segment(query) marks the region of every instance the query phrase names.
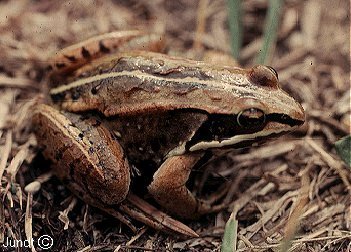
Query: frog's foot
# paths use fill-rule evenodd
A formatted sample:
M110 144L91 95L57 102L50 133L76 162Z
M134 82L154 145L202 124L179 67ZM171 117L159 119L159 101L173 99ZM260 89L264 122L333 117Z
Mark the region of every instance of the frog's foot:
M160 230L164 232L169 233L191 237L198 237L198 234L190 228L184 224L172 218L168 215L161 211L135 195L129 194L126 199L126 200L121 203L119 209L127 214L133 218L155 229Z
M75 183L69 183L65 185L85 202L90 205L99 209L114 217L130 228L135 234L139 229L132 223L131 219L133 219L162 232L189 237L198 237L198 234L186 225L172 218L168 215L156 208L137 196L129 193L124 201L117 205L110 205L101 201L101 199L93 197L85 192L84 189Z
M135 195L129 193L124 201L117 205L109 205L103 202L99 198L94 198L90 195L85 193L83 189L76 184L66 184L66 186L76 193L79 198L83 199L86 203L103 211L109 214L117 219L127 226L135 233L139 230L132 222L129 218L139 221L144 224L158 230L168 233L189 237L198 237L198 234L186 225L178 221L173 219L168 215L157 209L142 199Z
M204 201L197 198L186 188L186 184L193 166L202 158L203 154L187 154L185 155L169 157L154 174L152 183L148 187L149 191L160 205L169 211L185 219L194 219L204 214L219 211L225 208L226 204L221 204L216 206L212 206L213 201Z

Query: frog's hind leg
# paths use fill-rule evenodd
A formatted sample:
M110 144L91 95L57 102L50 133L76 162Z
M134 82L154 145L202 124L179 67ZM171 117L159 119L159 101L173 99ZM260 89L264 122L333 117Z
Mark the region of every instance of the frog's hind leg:
M147 225L169 233L175 233L193 237L197 237L196 233L188 227L180 222L175 220L152 206L143 200L134 195L128 195L130 180L129 165L123 153L122 148L106 128L101 125L98 120L93 117L83 117L79 115L66 112L60 112L47 105L40 105L34 113L33 120L36 126L35 131L38 141L43 149L44 156L53 162L53 166L55 173L63 182L68 188L87 203L115 217L134 231L138 230L122 212Z
M113 138L109 131L95 118L83 117L79 115L66 112L60 112L49 106L45 105L40 105L34 113L33 120L36 126L34 130L36 134L38 141L43 149L44 156L52 162L55 173L68 187L80 197L88 200L94 198L106 204L110 205L119 203L126 197L129 190L130 178L129 165L123 153L123 149Z

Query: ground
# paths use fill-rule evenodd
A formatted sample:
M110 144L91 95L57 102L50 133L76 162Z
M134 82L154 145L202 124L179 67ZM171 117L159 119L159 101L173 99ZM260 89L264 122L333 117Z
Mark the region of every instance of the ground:
M51 251L123 251L130 250L161 251L219 251L225 224L232 212L238 222L237 243L238 251L278 251L280 247L287 244L291 251L351 251L351 180L350 169L335 155L334 142L350 133L350 37L349 2L344 0L329 1L321 0L285 0L278 33L277 45L269 63L278 71L282 88L295 97L303 106L307 114L305 125L293 133L258 147L238 150L208 165L212 172L199 177L208 176L205 188L213 188L225 181L230 189L222 201L228 203L227 210L185 223L200 234L200 238L186 240L159 232L135 223L142 228L135 234L117 220L77 199L54 177L49 176L50 167L39 154L30 123L32 109L39 103L43 102L47 88L47 58L59 49L94 35L116 30L143 29L165 33L167 37L167 49L170 53L189 56L194 54L194 50L201 51L209 49L230 53L226 2L221 0L179 1L165 0L115 1L69 1L19 0L0 2L0 174L1 181L0 228L0 243L9 239L22 240L48 235L55 241ZM260 49L265 15L268 1L243 1L244 42L239 61L244 67L254 65L255 57ZM24 187L34 180L41 183L41 189L32 196ZM28 251L24 247L17 251Z

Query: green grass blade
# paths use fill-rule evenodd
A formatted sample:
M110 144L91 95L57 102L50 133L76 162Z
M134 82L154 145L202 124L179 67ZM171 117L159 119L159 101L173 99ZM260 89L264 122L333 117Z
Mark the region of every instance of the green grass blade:
M279 23L280 14L284 0L269 0L269 8L266 16L266 20L263 45L261 50L256 61L259 64L267 64L270 60L270 56L272 55L276 40L277 36L277 32Z
M347 135L349 136L344 137L335 143L335 148L338 155L351 169L351 135Z
M221 252L232 252L236 251L237 232L238 222L238 221L231 216L226 224L224 234L221 248Z
M227 0L228 12L228 19L229 23L231 48L234 59L239 59L240 50L242 45L242 32L241 11L241 0Z

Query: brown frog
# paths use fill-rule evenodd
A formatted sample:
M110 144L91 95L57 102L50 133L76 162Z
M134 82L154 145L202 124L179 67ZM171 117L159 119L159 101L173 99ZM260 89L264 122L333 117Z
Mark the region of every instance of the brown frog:
M277 73L271 67L261 66L245 69L174 57L150 51L159 51L163 43L159 36L137 31L128 31L108 34L96 37L63 50L52 59L51 105L40 105L35 111L33 119L35 131L45 157L52 161L55 173L73 192L88 203L112 214L128 225L126 218L114 211L116 205L123 211L151 226L161 229L165 227L189 235L197 235L183 226L172 227L173 218L167 219L152 206L130 192L132 170L140 172L145 178L137 182L146 185L148 191L162 208L175 215L184 218L190 218L216 210L208 203L195 197L185 186L192 168L208 153L217 155L228 150L247 146L291 131L304 123L304 112L302 106L279 87ZM143 49L149 51L134 51L134 49Z

